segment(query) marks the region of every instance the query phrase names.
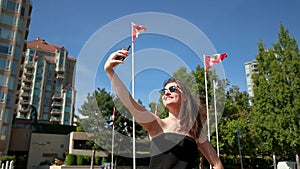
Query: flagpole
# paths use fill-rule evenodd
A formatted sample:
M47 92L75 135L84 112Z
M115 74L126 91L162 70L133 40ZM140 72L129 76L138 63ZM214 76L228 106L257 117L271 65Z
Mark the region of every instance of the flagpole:
M112 128L113 126L112 135L112 147L111 160L111 168L113 169L114 168L113 164L114 160L113 156L114 152L114 123L113 121Z
M209 115L208 100L208 93L207 89L208 91L207 87L208 89L207 84L207 75L206 64L205 55L203 55L204 65L204 69L205 85L206 101L206 107L207 121L206 119L207 123L207 126L208 130L207 128L208 134L207 133L208 141L210 141L210 126L209 122L210 120Z
M216 88L218 81L217 83L214 79L213 81L214 87L214 103L215 117L215 122L216 136L217 150L217 154L219 157L219 148L218 133L218 124L217 113L216 98Z
M132 117L132 121L133 125L132 123L133 131L133 169L136 169L136 155L135 150L136 152L135 147L135 119L133 115ZM132 38L132 45L131 43L132 49L131 47L132 51L132 96L134 99L134 90L135 92L134 83L135 85L134 78L134 64L135 66L134 61L134 41ZM132 31L133 31L133 23L131 23L131 27ZM133 36L133 32L132 33Z
M113 164L114 160L113 156L114 154L114 128L115 116L115 112L116 110L114 106L111 118L112 126L112 146L111 161L111 168L113 169Z

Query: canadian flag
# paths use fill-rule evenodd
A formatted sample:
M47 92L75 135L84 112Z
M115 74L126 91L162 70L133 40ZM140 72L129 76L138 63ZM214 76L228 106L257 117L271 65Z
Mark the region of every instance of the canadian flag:
M139 34L146 31L147 30L146 27L142 26L143 25L138 25L134 23L132 23L132 41L133 41L137 38Z
M227 54L225 53L221 54L214 54L211 56L205 56L205 70L207 70L213 66L214 65L219 63L227 57Z
M109 122L108 120L109 124L110 125L114 125L115 119L115 117L116 109L114 108L111 116L110 117Z

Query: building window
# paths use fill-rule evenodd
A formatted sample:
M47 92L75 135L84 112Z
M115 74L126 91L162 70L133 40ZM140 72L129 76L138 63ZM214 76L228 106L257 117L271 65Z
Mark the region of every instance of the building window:
M19 25L18 29L22 31L23 30L25 29L23 29L24 25L24 20L21 18L19 18Z
M0 70L9 70L10 66L10 60L2 58L0 58Z
M3 75L0 74L0 86L7 86L7 82L8 78L7 76Z
M0 19L1 23L8 24L6 25L16 26L17 17L7 14L3 13L1 13L1 18Z
M43 73L43 69L42 68L38 68L37 70L37 74L42 74Z
M61 86L56 86L55 89L57 91L61 91Z
M9 118L10 120L10 110L6 109L6 110L3 116L3 122L5 123L9 123L10 122Z
M68 107L65 107L65 112L68 112L69 114L70 110L70 107L66 106Z
M29 50L29 55L32 56L33 56L35 53L35 50L31 49L27 49ZM31 62L33 57L31 57L31 61L30 59Z
M30 55L26 57L26 61L28 62L32 62L33 60L33 56Z
M39 96L41 91L39 89L35 89L34 92L34 96ZM37 102L38 102L38 101L37 100Z
M50 110L48 106L45 106L44 108L44 112L45 112L49 113L49 109ZM48 119L48 116L47 117Z
M7 54L12 54L12 47L13 49L12 45L7 44L3 43L0 43L0 53Z
M45 100L44 101L45 106L46 105L50 105L51 104L51 100L47 99Z
M34 103L37 103L41 100L37 97L34 97L33 100Z
M1 38L9 40L13 40L15 32L15 31L8 29L4 28L0 28L0 36Z
M68 91L67 94L67 98L72 98L72 93L73 95L72 91Z
M16 37L16 41L18 45L21 45L22 34L19 32L18 32Z
M23 6L21 9L21 16L24 16L25 14L25 8Z
M7 96L6 102L6 106L11 106L12 104L12 99L13 95L10 93L8 93Z
M50 92L46 92L45 95L46 99L51 99L52 95L52 93Z
M41 82L36 82L34 87L37 88L41 88Z
M2 140L6 140L7 128L7 126L2 126L1 130L1 134L0 139Z
M14 90L15 80L15 78L14 77L10 77L9 89L12 90Z
M0 108L0 120L2 120L4 115L3 116L3 111L2 110L4 109Z
M49 115L47 114L43 114L42 118L44 119L42 120L49 120Z
M17 59L18 59L20 55L19 53L19 49L16 45L14 48L14 58Z
M46 88L47 91L52 91L52 86L51 85L47 85Z
M7 94L3 91L0 91L0 103L4 103L5 101L5 94Z
M65 114L64 118L68 120L70 119L70 114L68 113L69 114Z
M12 62L12 67L11 71L13 75L16 75L18 70L17 71L18 67L18 63L15 61Z
M2 1L3 5L3 8L11 11L17 12L19 8L19 3L12 1L8 0L4 0Z

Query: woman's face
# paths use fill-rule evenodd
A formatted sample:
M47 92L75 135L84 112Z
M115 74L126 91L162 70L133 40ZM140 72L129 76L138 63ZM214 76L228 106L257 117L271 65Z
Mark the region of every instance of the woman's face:
M164 88L162 93L165 93L163 94L162 95L162 101L166 108L170 109L170 106L179 106L180 108L181 100L181 91L180 87L178 87L177 83L173 82L166 84L166 86Z

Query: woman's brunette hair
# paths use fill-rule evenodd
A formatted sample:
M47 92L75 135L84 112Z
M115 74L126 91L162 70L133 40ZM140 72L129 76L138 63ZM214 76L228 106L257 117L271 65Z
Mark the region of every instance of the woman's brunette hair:
M190 90L185 83L180 80L171 77L164 82L164 87L169 83L175 82L178 86L181 91L181 103L179 116L180 122L179 120L180 128L181 126L180 131L188 131L191 136L195 139L198 139L200 135L202 128L204 120L205 119L201 119L204 110L201 105L200 103L200 99L198 99L194 98Z

